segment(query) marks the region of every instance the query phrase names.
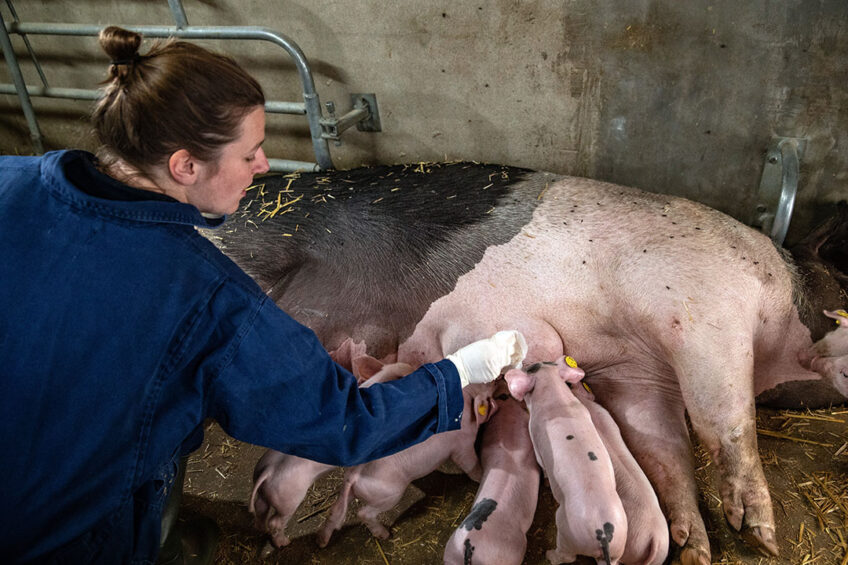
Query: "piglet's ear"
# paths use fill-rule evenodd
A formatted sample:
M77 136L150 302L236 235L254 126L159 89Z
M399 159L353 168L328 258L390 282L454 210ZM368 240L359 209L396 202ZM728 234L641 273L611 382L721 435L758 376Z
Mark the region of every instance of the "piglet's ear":
M519 369L511 369L505 373L504 377L507 383L511 395L518 401L522 401L525 395L533 390L535 383L535 374L531 375Z
M487 422L497 410L497 406L493 399L490 396L479 394L475 396L473 406L477 425L479 426Z
M360 355L352 359L351 364L352 368L352 372L356 377L359 385L373 376L383 368L383 363L375 358L368 355Z
M848 312L842 308L837 310L833 311L824 310L823 313L828 317L836 320L838 324L843 325L843 324L848 325Z
M557 366L560 378L566 382L573 383L579 382L585 376L585 372L577 366L576 362L571 357L565 356L556 361Z

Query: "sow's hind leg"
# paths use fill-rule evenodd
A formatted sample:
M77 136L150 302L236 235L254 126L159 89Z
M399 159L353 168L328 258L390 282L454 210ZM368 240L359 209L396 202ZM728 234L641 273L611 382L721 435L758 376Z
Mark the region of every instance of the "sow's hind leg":
M628 447L656 490L664 515L670 523L672 539L680 548L673 562L685 565L710 565L710 548L706 528L698 508L698 490L695 478L694 458L685 419L683 402L676 382L667 368L646 372L646 367L627 364L605 369L602 375L593 375L587 380L596 398L613 416Z
M745 329L726 322L720 330L705 324L696 327L687 340L685 346L672 355L672 363L679 378L680 388L693 428L710 454L719 474L719 489L725 515L731 526L737 530L744 528L743 535L746 541L764 553L778 555L771 501L757 447L753 377L753 346L750 337L746 338Z

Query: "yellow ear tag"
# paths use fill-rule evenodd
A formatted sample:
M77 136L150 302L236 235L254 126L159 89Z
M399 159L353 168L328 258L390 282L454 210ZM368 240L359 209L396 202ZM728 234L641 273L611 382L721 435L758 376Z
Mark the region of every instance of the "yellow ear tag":
M481 404L478 408L478 414L482 416L486 416L487 412L487 405L483 404Z
M839 309L834 312L837 314L843 317L848 318L848 312L845 312L847 311L843 309ZM836 320L836 323L839 324L841 320Z
M592 391L589 385L584 381L580 381L585 390L589 392L590 393L592 393Z
M565 361L567 365L568 366L572 368L576 368L578 367L577 362L571 357L566 355L565 360Z

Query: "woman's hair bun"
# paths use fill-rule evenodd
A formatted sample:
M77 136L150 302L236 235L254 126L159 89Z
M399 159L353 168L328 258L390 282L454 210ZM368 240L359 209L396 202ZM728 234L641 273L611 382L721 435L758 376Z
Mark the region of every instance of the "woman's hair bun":
M143 37L138 33L115 26L108 26L99 32L99 42L102 48L112 60L112 66L109 72L113 77L119 75L117 67L121 65L126 65L138 59L138 51Z

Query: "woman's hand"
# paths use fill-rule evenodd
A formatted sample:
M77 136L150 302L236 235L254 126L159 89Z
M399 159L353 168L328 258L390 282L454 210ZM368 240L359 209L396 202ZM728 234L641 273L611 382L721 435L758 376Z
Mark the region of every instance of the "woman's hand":
M461 348L446 358L454 363L458 371L462 387L474 383L487 383L493 381L506 370L513 368L520 368L527 351L527 344L522 334L517 331L512 330L499 332L489 338L477 341Z

